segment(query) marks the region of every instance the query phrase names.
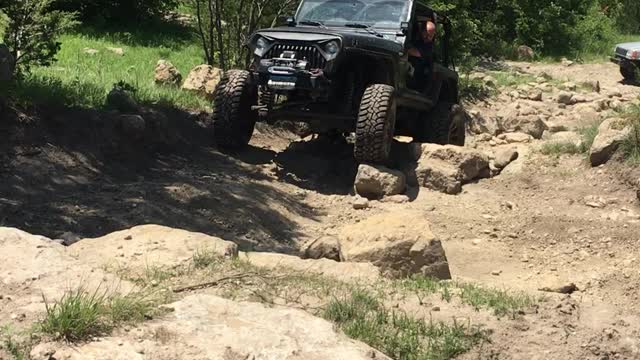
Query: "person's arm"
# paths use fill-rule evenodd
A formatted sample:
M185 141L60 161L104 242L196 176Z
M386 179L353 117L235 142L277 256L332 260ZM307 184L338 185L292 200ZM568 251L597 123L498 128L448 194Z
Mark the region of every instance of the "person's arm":
M422 58L422 55L418 49L413 47L408 50L408 55L412 57Z

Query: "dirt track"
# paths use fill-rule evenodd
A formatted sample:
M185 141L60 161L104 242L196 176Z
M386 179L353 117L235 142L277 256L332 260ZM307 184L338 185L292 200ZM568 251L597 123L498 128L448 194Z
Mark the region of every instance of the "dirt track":
M624 182L619 168L614 164L592 169L581 155L553 157L539 154L540 141L517 145L521 155L502 175L465 186L462 194L455 196L414 188L409 204L373 202L368 210L353 210L351 194L356 167L348 144L328 144L320 140L289 143L296 138L286 131L259 128L249 150L238 154L223 154L209 147L205 136L189 139L192 147L161 152L157 157L144 157L145 149L132 149L131 157L113 166L115 156L93 146L86 134L51 136L47 125L27 123L21 133L9 131L14 142L0 158L0 226L10 226L54 238L74 236L92 237L140 224L152 223L206 233L239 243L240 249L296 253L300 244L325 234L334 234L339 225L357 222L376 213L414 209L431 209L429 218L435 234L443 241L454 277L505 288L537 293L539 289L574 282L580 290L579 295L564 300L576 309L566 318L532 319L516 334L509 328L495 334L493 350L505 358L578 359L590 354L599 359L616 358L616 347L625 340L613 337L630 337L640 329L640 248L640 208L635 191ZM567 77L575 82L598 79L604 89L618 89L628 96L640 95L640 89L617 83L618 73L613 65L531 65L517 65L534 74L544 71L556 78ZM590 195L607 198L607 205L601 208L588 207L583 199ZM471 146L490 149L489 145L470 139ZM580 127L579 118L569 125L569 129ZM613 327L616 335L604 340L597 337L607 337ZM88 115L80 111L78 119ZM172 121L182 121L177 115Z

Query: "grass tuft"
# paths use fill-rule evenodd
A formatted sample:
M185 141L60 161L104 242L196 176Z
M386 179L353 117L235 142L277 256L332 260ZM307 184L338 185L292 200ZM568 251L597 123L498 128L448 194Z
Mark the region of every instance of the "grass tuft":
M370 293L358 290L353 292L344 299L335 299L326 306L323 314L325 318L336 323L350 337L364 342L395 359L419 360L446 359L452 358L469 350L474 346L485 340L485 334L478 329L456 323L450 324L421 320L408 315L401 311L393 311L386 308Z
M492 289L484 288L474 284L466 283L460 285L460 297L462 302L472 306L477 310L484 308L491 309L496 316L509 316L514 317L517 312L530 307L534 305L536 301L529 295L522 293L518 293L508 292L504 290Z
M601 121L594 121L594 122L585 127L578 130L579 133L583 138L581 149L583 153L588 153L592 146L595 139L598 134Z
M192 255L192 263L196 269L202 269L210 267L221 263L222 259L213 251L209 249L199 249Z
M102 320L102 309L106 300L106 295L102 293L98 289L92 293L88 293L81 289L65 293L61 299L53 304L50 304L45 298L46 316L41 325L42 332L50 335L57 339L63 339L67 341L79 341L88 339L94 336L100 335L110 330L107 324Z
M57 340L62 340L73 342L87 340L93 337L109 333L112 329L122 324L139 322L150 316L155 310L153 300L139 293L133 293L126 295L110 295L105 291L101 291L99 288L92 292L87 292L82 288L66 292L61 299L52 304L45 299L46 314L40 325L40 332L51 336Z
M571 154L569 155L585 153L582 146L568 141L566 142L548 142L542 145L540 152L545 155L549 155L558 156L564 154Z

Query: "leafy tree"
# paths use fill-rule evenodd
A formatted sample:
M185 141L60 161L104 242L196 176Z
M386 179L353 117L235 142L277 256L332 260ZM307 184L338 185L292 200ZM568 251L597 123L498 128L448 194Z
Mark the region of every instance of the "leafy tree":
M58 36L77 24L75 14L51 9L52 0L0 0L0 8L6 15L8 19L4 35L4 42L9 48L15 60L15 66L18 71L27 71L31 65L49 65L54 61L61 44L57 40Z

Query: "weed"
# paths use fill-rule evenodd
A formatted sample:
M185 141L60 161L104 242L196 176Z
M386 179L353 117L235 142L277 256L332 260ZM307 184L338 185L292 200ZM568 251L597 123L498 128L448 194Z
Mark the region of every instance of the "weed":
M352 338L362 341L379 350L391 357L397 359L417 360L446 359L452 358L469 350L485 338L482 331L456 323L450 324L429 322L412 317L401 311L392 311L386 308L373 296L367 292L358 290L343 299L335 299L328 304L322 314L325 318L338 324L345 333Z
M102 318L102 309L106 300L106 295L97 288L93 293L88 293L81 289L65 293L61 299L54 304L50 304L45 297L46 316L41 325L41 330L45 333L53 336L58 339L63 339L69 341L73 341L84 340L104 333L110 330Z
M578 130L578 131L584 139L580 148L581 152L586 153L589 151L595 139L598 134L598 130L601 123L601 121L594 121L594 122L585 127Z
M72 342L86 340L109 332L115 327L124 323L135 323L143 320L154 311L154 301L140 293L131 293L127 295L110 295L105 291L101 291L99 287L91 293L82 288L65 292L61 299L52 304L45 298L46 314L39 327L41 332L49 335L56 339L60 339Z
M204 248L206 249L199 249L193 254L192 259L193 266L197 269L202 269L207 268L214 265L220 264L221 260L220 256L212 250Z
M462 302L471 305L477 310L484 308L492 309L496 316L502 316L509 315L514 316L519 311L531 306L536 302L533 298L523 293L509 293L503 290L484 288L474 284L463 283L458 285L461 290L460 295Z
M564 154L579 154L585 152L581 145L577 144L573 142L565 141L567 142L548 142L544 144L540 150L542 154L547 155L551 155L558 156Z
M0 349L4 349L16 360L20 360L27 359L28 350L29 346L23 343L16 339L16 335L13 330L8 324L4 326L0 327Z
M621 143L621 151L625 159L632 165L640 165L640 105L633 105L628 108L626 116L629 120L631 124L631 131L628 137Z

